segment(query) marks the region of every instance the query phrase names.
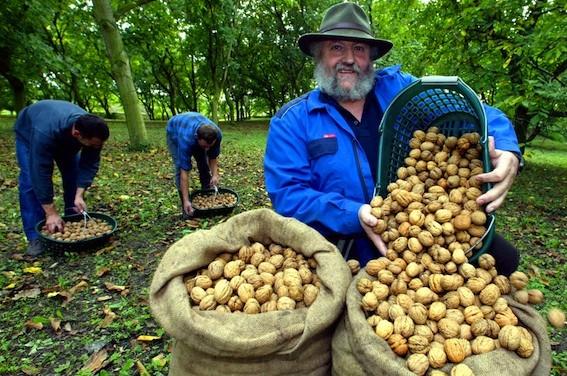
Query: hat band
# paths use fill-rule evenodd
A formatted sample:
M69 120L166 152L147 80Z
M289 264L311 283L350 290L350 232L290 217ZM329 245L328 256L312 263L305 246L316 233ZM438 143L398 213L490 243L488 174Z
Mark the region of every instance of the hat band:
M361 31L369 35L371 35L371 34L368 29L365 28L359 24L355 23L345 22L341 22L329 26L320 30L320 33L324 33L335 29L352 29Z

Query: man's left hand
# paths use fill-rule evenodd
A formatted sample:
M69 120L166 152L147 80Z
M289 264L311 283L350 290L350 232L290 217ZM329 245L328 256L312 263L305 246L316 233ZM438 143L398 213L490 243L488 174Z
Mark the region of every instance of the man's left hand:
M371 214L371 206L367 204L363 204L360 208L358 212L358 216L360 223L368 237L376 247L381 254L385 256L387 252L387 248L384 242L380 236L373 231L373 227L377 225L377 218Z
M76 196L74 202L74 209L77 213L81 213L84 211L86 211L87 207L85 202L82 196Z
M494 138L489 136L489 152L491 161L494 169L491 172L477 175L476 178L480 183L493 183L493 188L477 198L476 202L480 205L486 205L486 212L491 213L501 206L516 177L519 165L519 161L516 155L512 152L495 149Z

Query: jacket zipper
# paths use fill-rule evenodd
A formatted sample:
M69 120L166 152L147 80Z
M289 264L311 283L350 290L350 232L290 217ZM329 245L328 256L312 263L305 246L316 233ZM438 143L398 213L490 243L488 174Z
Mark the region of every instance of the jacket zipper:
M365 199L365 203L370 203L370 198L369 198L361 168L359 156L357 148L357 142L355 138L352 139L353 150L355 157L357 168L357 170L361 185Z

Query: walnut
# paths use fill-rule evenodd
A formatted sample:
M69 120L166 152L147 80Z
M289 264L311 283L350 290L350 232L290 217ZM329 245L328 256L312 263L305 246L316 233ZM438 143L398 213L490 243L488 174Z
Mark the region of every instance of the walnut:
M199 287L205 290L208 288L212 287L213 284L211 278L205 275L200 275L196 277L195 278L195 286Z
M524 290L517 290L519 291L515 291L513 296L516 301L522 304L527 304L529 300L529 296L528 291Z
M455 291L464 284L464 279L461 275L457 274L452 274L450 275L443 275L441 282L441 286L444 290L449 291ZM452 272L450 266L451 262L448 262L445 266L445 268L448 273L455 272L456 268Z
M563 328L565 325L565 313L559 309L557 308L553 308L549 310L548 315L547 317L549 322L553 327L558 328Z
M444 303L440 302L433 302L430 307L429 310L429 317L431 320L438 321L445 317L446 311L446 307Z
M465 320L468 324L472 325L473 324L477 321L484 319L484 316L482 312L478 306L474 305L470 305L465 308L464 311Z
M497 313L501 313L505 311L508 307L508 305L507 301L503 298L498 298L500 299L497 299L493 306L494 311Z
M442 297L442 301L444 302L448 309L455 309L459 307L460 305L460 297L457 291L452 291L447 293Z
M272 287L268 285L264 285L259 288L255 291L255 299L261 304L262 304L270 300L273 291Z
M459 287L457 290L458 296L459 294L460 303L463 307L467 307L473 305L475 301L473 292L468 288L463 286L464 287Z
M277 311L277 302L273 300L269 300L261 305L260 310L261 313L276 311Z
M414 329L414 323L412 319L408 316L404 315L397 317L394 321L394 333L399 334L407 338L411 336L412 336Z
M488 336L490 332L490 326L488 320L484 319L481 319L471 324L471 332L475 337L482 336Z
M507 325L517 325L518 323L518 319L511 309L509 307L502 311L503 312L498 312L495 317L494 320L501 328Z
M425 325L415 325L414 332L413 334L416 335L425 337L430 342L432 342L434 338L434 335L432 331L429 326Z
M303 286L299 285L292 285L288 287L289 297L296 301L296 302L300 302L304 300Z
M351 270L351 274L355 275L355 274L359 272L360 268L360 264L358 260L352 259L351 259L347 261L347 264L350 270Z
M444 348L448 358L451 362L455 363L459 363L463 361L467 355L470 345L468 341L464 339L451 338L444 341Z
M375 329L376 334L382 338L386 340L393 334L394 329L394 325L390 322L386 320L381 320L378 324Z
M478 262L480 267L486 270L490 270L491 268L495 267L495 260L493 256L485 253L480 256Z
M464 320L464 315L461 310L457 309L448 309L446 313L445 319L446 317L455 321L459 324L463 324Z
M363 277L358 280L356 284L357 289L359 293L364 294L369 293L372 289L372 282L369 278Z
M472 351L475 354L480 354L484 353L489 352L495 349L495 347L494 340L488 337L484 336L478 336L472 341L471 345Z
M319 292L319 288L311 284L308 284L304 286L303 296L304 298L303 300L306 306L310 306L314 302L317 297Z
M528 278L526 274L522 272L518 271L517 271L513 273L512 273L509 278L510 282L515 288L519 290L524 289L528 281Z
M427 356L423 354L411 354L407 359L406 364L409 370L415 374L420 375L424 375L427 371L429 367L429 361Z
M473 336L471 329L471 326L467 324L461 324L460 327L460 338L468 340L472 340Z
M494 284L489 284L481 291L480 295L480 299L483 304L490 305L490 306L494 304L499 297L500 299L500 289Z
M384 301L379 304L377 310L376 308L376 313L383 319L389 319L389 313L390 303L386 301Z
M460 324L456 321L452 319L446 318L444 318L439 321L438 326L439 333L445 338L454 338L459 336L460 332Z
M408 309L408 314L413 321L417 324L425 324L426 321L428 317L428 311L426 307L422 304L420 303L415 303Z
M467 365L463 364L459 364L452 367L450 375L453 376L474 376L474 372Z
M364 311L370 312L375 311L378 305L378 300L376 296L373 292L367 292L363 297L361 303L361 305Z
M199 305L199 309L202 310L214 310L216 307L216 301L214 295L207 295L200 301Z
M233 312L237 311L241 311L244 305L243 303L238 296L232 296L229 300L227 304L231 311Z
M255 298L251 298L246 301L246 302L242 311L248 314L257 314L261 312L261 309L260 304Z
M499 342L501 346L509 350L513 351L517 350L520 344L520 341L522 337L520 330L516 326L512 325L504 325L501 329L498 335Z
M532 341L522 337L520 341L519 347L517 348L516 353L520 356L524 358L528 358L529 357L533 354L534 350L534 346Z
M408 344L410 352L414 353L425 354L429 351L429 341L426 337L418 335L414 335L408 338Z
M460 265L458 271L459 269L459 274L465 278L471 278L476 276L476 268L472 265L468 263L463 263L465 264Z
M428 353L428 358L430 366L434 368L440 368L444 366L446 364L447 360L447 356L443 348L437 347L431 347Z
M288 297L284 296L281 296L277 301L277 310L291 310L295 309L296 305L296 301Z
M190 295L192 300L195 304L199 304L202 299L207 295L206 291L202 288L198 286L196 286L191 290Z
M229 281L222 279L223 280L219 280L215 286L214 291L214 295L215 299L218 304L225 304L228 302L232 295L233 290L230 286Z
M511 290L511 286L509 281L508 278L502 275L496 275L498 276L494 277L492 282L498 286L502 295L506 295L509 294Z
M382 257L378 259L370 260L366 265L366 271L369 275L373 276L377 276L379 272L385 269L390 262L391 261L384 257Z
M254 288L251 284L247 283L244 283L239 286L237 293L240 299L243 303L246 303L248 299L252 299L255 295Z
M422 287L422 288L417 289L415 298L416 302L418 302L426 305L438 299L438 296L432 290L427 287Z
M528 291L528 302L531 304L538 304L542 303L544 299L544 295L543 294L540 290L535 289L531 289L529 290Z
M391 349L399 356L404 357L408 352L408 348L407 339L402 336L403 335L397 334L392 334L388 339L387 341Z

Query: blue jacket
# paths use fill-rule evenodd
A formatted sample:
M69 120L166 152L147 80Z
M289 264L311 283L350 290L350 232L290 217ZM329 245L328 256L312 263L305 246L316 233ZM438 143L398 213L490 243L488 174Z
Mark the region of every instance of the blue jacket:
M100 149L86 148L71 135L71 129L76 120L87 112L81 108L69 102L57 100L41 100L23 109L19 114L14 127L16 135L16 142L20 142L27 146L30 153L29 159L30 163L29 167L32 184L35 194L41 204L48 204L53 202L53 185L52 178L54 161L69 160L76 157L80 151L79 168L77 183L78 187L87 188L91 185L99 167L100 159ZM29 166L19 166L23 169Z
M197 140L197 132L201 125L205 124L213 126L217 131L217 142L206 153L211 160L217 158L220 153L220 146L222 139L222 133L219 127L206 117L196 112L187 112L173 116L167 123L166 130L168 144L174 144L176 156L173 156L176 167L186 171L190 171L192 167L191 162L192 149L199 146Z
M358 211L361 205L370 202L375 184L366 155L350 127L334 107L320 100L320 89L315 89L283 106L271 120L264 161L266 188L275 210L285 216L293 217L311 226L326 236L339 234L344 237L364 237L358 217ZM416 80L414 76L401 72L399 66L392 66L377 72L374 90L381 108L384 112L398 93L404 88ZM489 134L496 137L496 148L520 152L511 122L498 110L485 105L489 126ZM377 257L376 250L367 242L366 250L358 250L362 262Z

